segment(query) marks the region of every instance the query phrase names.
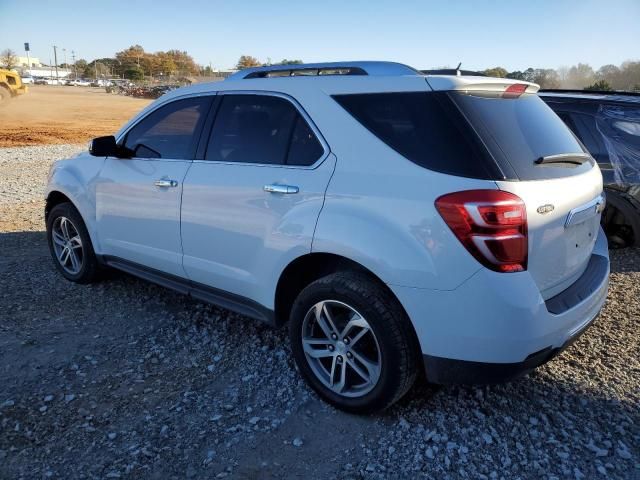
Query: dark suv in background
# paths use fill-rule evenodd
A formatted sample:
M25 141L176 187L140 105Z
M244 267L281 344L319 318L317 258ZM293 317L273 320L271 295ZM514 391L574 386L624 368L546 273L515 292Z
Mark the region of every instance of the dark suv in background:
M582 142L599 164L603 177L607 199L607 206L602 217L602 223L607 235L610 247L617 248L632 246L640 247L640 93L599 92L562 90L541 90L539 95L560 117Z

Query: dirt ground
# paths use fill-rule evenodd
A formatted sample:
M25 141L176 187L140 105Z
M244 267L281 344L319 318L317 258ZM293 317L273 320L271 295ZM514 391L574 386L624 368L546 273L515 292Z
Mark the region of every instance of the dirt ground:
M97 88L62 86L31 85L27 94L13 99L0 108L0 147L79 143L84 143L94 137L114 133L133 115L151 102L146 99L137 99L119 95L107 94L103 88Z

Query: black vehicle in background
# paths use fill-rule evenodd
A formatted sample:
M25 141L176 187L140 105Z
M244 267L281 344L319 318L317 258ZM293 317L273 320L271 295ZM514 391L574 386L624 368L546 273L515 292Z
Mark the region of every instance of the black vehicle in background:
M607 199L607 206L602 217L602 224L608 238L610 248L620 248L630 246L640 246L640 93L601 92L562 90L540 90L539 95L560 117L581 141L596 160L602 171Z

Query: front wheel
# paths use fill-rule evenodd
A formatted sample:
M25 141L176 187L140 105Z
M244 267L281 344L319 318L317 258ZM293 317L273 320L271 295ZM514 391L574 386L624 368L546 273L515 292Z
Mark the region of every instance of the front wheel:
M312 283L303 290L295 301L290 317L290 337L293 355L303 377L320 396L338 408L355 413L366 413L384 409L402 397L414 383L418 371L419 349L414 331L404 311L395 298L382 285L363 273L346 271L329 275Z
M69 280L78 283L90 283L97 278L99 267L86 227L77 209L70 203L63 203L57 205L52 209L47 218L47 239L51 255L55 266L62 275Z

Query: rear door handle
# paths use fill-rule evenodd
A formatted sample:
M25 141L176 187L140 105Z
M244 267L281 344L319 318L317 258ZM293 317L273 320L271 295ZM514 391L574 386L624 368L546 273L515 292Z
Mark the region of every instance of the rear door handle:
M274 193L291 194L295 194L299 192L299 187L297 186L288 185L270 184L271 185L266 185L262 188L265 192Z
M168 179L164 178L161 178L163 179L156 180L154 183L155 186L163 188L166 187L176 187L179 183L175 180Z

